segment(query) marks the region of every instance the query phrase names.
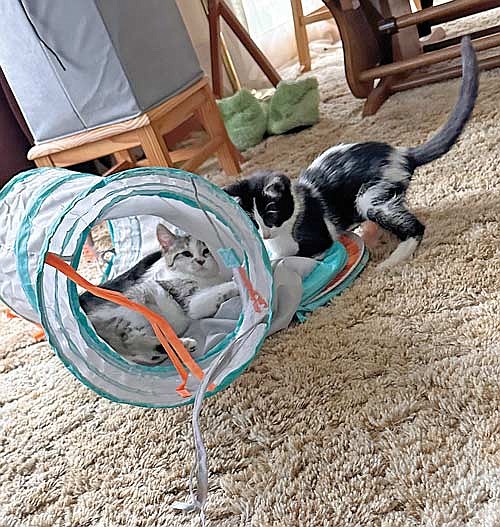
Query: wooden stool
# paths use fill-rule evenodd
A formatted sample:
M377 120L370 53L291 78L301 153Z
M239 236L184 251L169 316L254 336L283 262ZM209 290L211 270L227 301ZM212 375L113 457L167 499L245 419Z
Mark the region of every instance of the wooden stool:
M181 93L135 118L101 127L56 140L35 145L28 153L28 158L34 161L39 166L52 166L63 167L113 154L117 163L107 174L138 166L149 166L178 167L193 173L209 156L216 155L221 167L228 176L236 176L240 170L239 161L241 156L230 140L219 112L212 92L205 77ZM203 145L183 148L170 151L165 143L164 136L194 116L198 119L209 136L209 140ZM147 159L136 160L131 150L140 145Z

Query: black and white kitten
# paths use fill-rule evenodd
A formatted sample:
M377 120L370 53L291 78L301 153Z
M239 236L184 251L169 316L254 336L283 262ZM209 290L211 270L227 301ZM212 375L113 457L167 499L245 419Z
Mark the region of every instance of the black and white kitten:
M193 353L196 349L196 340L183 336L192 320L206 318L214 315L224 301L237 295L239 290L234 282L227 282L222 278L216 261L205 243L190 236L176 236L160 223L157 229L157 236L162 250L145 257L127 272L105 283L101 287L120 292L132 300L142 304L164 317L168 321L187 349ZM96 297L87 292L80 295L80 305L90 320L98 335L127 360L140 364L153 365L159 364L167 360L167 355L148 321L140 314L129 309Z
M462 60L463 74L459 98L448 120L432 138L421 146L410 148L396 148L384 143L374 142L337 145L325 151L302 173L297 182L291 182L286 175L273 171L261 171L248 178L227 186L224 190L234 197L257 225L272 259L294 255L317 257L329 248L340 232L369 220L398 237L401 243L381 266L388 267L407 259L417 249L426 228L408 209L405 200L406 192L415 169L446 154L459 137L473 110L478 90L478 74L477 59L469 36L462 40Z

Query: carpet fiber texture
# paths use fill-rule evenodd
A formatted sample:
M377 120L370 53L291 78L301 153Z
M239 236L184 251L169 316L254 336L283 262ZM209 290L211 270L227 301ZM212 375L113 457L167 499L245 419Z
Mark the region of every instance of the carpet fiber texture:
M426 236L414 259L394 270L378 273L374 265L396 245L385 236L364 273L343 295L302 324L269 338L252 366L225 391L206 402L202 420L209 456L211 490L207 507L208 526L385 526L474 526L491 527L500 525L500 172L499 135L500 69L482 74L479 99L469 126L450 154L416 173L409 197L412 208L427 226ZM171 503L187 496L187 481L193 458L189 409L151 410L117 405L98 397L74 379L45 343L34 344L30 323L0 319L0 527L175 527L199 524L197 517L172 512ZM246 153L245 173L268 165L294 176L325 148L340 142L380 140L409 147L423 141L445 121L457 95L459 81L451 81L395 95L373 117L361 119L362 102L352 97L345 84L340 47L329 47L314 56L313 72L321 84L321 123L295 135L273 137ZM473 27L500 22L498 12L466 22Z

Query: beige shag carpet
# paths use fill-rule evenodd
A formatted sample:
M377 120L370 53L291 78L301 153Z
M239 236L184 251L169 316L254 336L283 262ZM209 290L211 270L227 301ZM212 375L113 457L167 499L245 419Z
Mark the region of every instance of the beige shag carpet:
M209 526L278 526L491 527L500 525L500 163L499 144L500 70L482 74L477 110L459 143L448 156L417 172L410 196L412 207L427 225L425 238L413 261L382 275L373 265L395 245L388 237L356 283L329 306L317 311L308 321L269 339L251 368L222 393L206 402L203 423L209 455L211 489L207 509ZM187 496L187 482L193 456L189 409L151 410L117 405L98 397L75 380L44 343L34 344L31 326L23 321L2 319L0 353L0 527L175 527L199 524L196 517L172 512L170 503ZM246 154L245 172L268 165L295 174L325 148L339 142L382 140L397 145L414 145L426 139L446 118L457 94L458 81L446 82L393 96L373 118L360 119L362 102L351 97L344 80L341 49L329 46L314 58L314 74L320 79L322 121L315 127L302 133L271 138ZM491 14L468 22L473 27L500 18Z

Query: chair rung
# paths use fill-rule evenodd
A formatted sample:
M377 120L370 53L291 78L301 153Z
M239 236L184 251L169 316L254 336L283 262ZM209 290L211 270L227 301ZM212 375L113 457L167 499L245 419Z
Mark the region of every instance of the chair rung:
M459 57L461 53L460 45L456 45L448 48L423 54L419 56L389 64L387 64L366 70L359 74L359 80L364 82L399 74L416 69ZM500 34L496 34L473 41L473 45L477 53L478 52L500 45Z
M306 25L333 18L331 13L326 7L322 7L317 10L309 14L302 17L302 24Z
M457 36L455 37L445 38L445 39L423 45L423 49L424 53L446 48L460 43L462 36ZM492 35L500 33L500 25L497 25L469 33L472 40L476 40L483 37Z
M415 88L429 84L458 77L460 76L462 70L460 65L456 65L451 67L423 73L419 75L411 76L390 86L391 93L402 91ZM495 56L483 58L478 61L478 68L482 71L498 67L500 66L500 55L495 55Z
M203 147L199 148L198 153L180 167L184 170L188 172L193 172L220 147L223 143L221 138L215 138L207 142Z
M403 15L394 19L395 25L398 30L411 26L425 22L431 22L435 24L442 23L454 20L498 7L500 7L500 0L455 0L438 6L430 7L414 13Z

